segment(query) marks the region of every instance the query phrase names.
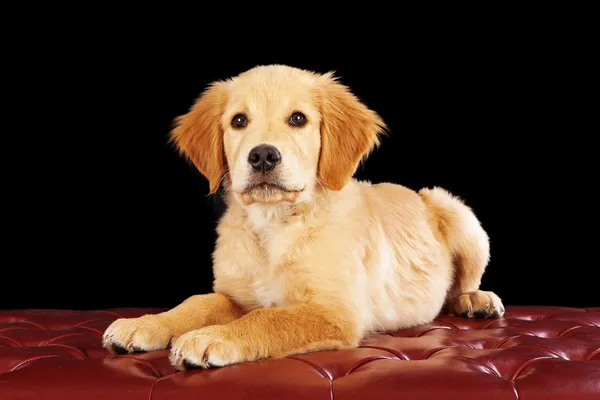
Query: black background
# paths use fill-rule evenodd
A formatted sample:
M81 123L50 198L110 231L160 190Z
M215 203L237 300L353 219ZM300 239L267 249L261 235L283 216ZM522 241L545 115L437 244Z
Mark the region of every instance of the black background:
M161 42L158 37L139 34L77 38L73 33L37 36L34 43L15 47L6 84L10 87L10 110L4 130L3 254L0 308L47 308L172 307L190 295L209 292L212 284L211 255L215 239L214 228L223 204L219 197L209 197L207 181L166 143L173 119L186 111L208 82L234 75L259 64L281 63L322 72L333 70L361 99L385 119L392 133L356 174L359 179L394 182L416 189L426 186L443 186L461 197L474 209L491 238L492 260L483 279L483 289L496 291L507 305L598 306L596 243L595 147L586 135L597 134L585 121L597 113L586 99L593 76L578 51L548 33L471 32L457 37L451 29L403 37L386 36L361 43L344 37L275 43L227 40L209 47L204 41L182 44L183 37Z

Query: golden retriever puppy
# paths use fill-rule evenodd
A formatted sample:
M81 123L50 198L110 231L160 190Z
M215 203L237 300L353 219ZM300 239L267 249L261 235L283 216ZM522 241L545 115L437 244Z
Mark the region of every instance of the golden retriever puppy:
M356 347L369 332L394 330L430 322L443 310L467 317L499 317L505 312L499 296L478 289L489 258L489 239L473 212L460 200L441 188L413 190L391 183L373 184L352 178L360 161L377 145L379 135L388 131L383 121L331 73L319 74L286 66L258 66L231 79L212 83L201 95L188 113L178 118L170 138L208 180L212 194L223 184L227 195L227 211L219 221L214 256L214 293L193 296L167 312L130 319L118 319L107 328L102 344L112 352L149 351L170 348L170 361L179 369L215 367L312 351Z

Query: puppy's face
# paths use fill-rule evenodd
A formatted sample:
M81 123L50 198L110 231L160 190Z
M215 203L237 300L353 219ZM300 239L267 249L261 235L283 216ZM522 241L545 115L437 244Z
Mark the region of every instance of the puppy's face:
M321 116L316 105L313 91L314 79L307 75L294 73L290 70L276 69L269 71L253 70L240 76L228 85L228 99L222 119L224 149L230 172L230 189L246 204L255 202L272 203L283 201L296 201L310 196L315 185L317 167L320 150L320 130Z
M298 202L310 200L316 188L325 187L335 190L341 189L352 176L359 162L377 142L377 136L384 128L383 121L356 98L347 88L336 81L330 73L322 75L285 66L264 66L254 68L232 79L213 83L199 98L189 113L178 118L172 137L180 150L190 158L210 182L211 193L217 190L222 180L242 204L263 203Z

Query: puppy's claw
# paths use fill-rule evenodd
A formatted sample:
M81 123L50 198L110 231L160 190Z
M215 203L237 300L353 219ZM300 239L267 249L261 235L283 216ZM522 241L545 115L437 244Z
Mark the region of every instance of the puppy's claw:
M187 360L189 359L184 359L183 364L183 365L187 371L188 370L201 369L202 367L202 366L189 361Z
M127 354L128 352L128 350L124 347L118 344L114 343L112 345L112 349L114 353L118 355Z

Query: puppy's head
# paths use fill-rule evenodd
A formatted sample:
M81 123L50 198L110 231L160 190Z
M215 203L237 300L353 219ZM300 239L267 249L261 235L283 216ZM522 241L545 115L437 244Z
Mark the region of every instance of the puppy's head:
M271 65L254 68L226 81L214 82L202 93L188 113L179 117L170 137L182 153L186 155L209 181L210 192L214 194L223 180L239 201L245 204L258 203L276 204L283 201L298 202L310 199L316 187L325 186L333 190L340 190L351 178L360 162L378 142L378 136L385 128L385 124L377 114L368 108L330 73L320 74L285 66Z

